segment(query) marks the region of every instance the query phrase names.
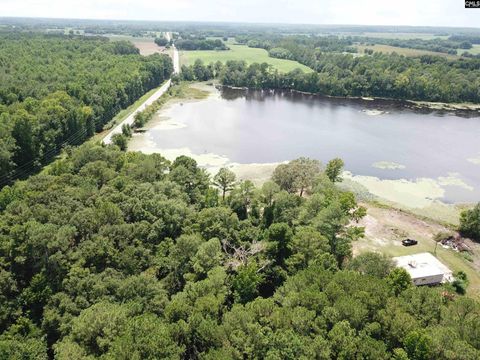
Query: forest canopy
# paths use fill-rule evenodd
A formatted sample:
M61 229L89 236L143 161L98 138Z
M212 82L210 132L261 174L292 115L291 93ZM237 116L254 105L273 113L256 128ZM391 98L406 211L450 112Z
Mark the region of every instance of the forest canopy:
M237 42L246 46L266 49L270 57L297 61L315 71L306 73L298 69L286 73L282 73L265 64L236 61L228 61L222 71L217 64L204 64L207 71L199 71L197 66L197 72L219 78L223 85L261 89L289 89L331 96L372 97L408 100L455 103L480 103L480 59L467 57L462 57L449 59L431 54L413 57L392 53L381 53L368 49L359 55L355 46L359 44L383 44L404 48L419 49L456 54L457 49L467 49L473 45L464 38L459 36L448 39L434 39L430 40L374 38L361 36L340 36L288 35L265 32L246 35L240 34L235 37ZM188 80L206 80L205 76L192 76L193 65L184 69L182 76ZM471 41L477 41L472 36Z
M364 213L352 194L338 189L317 160L301 158L279 167L272 180L257 188L249 181L238 181L225 168L211 181L209 175L190 158L181 155L172 163L158 154L124 153L114 146L107 147L89 143L65 154L39 175L3 188L0 195L0 358L48 359L254 359L477 359L480 355L480 304L473 299L456 295L448 288L413 287L407 272L393 268L390 259L377 254L368 254L352 260L352 242L362 236L364 230L355 224ZM328 170L341 166L339 159L334 159Z
M244 61L228 61L223 65L222 63L202 64L198 62L189 67L183 65L181 77L186 80L205 80L216 76L223 85L259 89L279 89L296 90L324 95L346 97L362 97L367 96L383 98L440 102L463 102L480 103L480 60L474 59L451 61L439 57L426 55L418 58L411 58L395 54L386 54L376 53L355 58L352 54L344 54L329 52L289 52L285 49L273 48L274 53L299 62L312 68L314 72L305 73L298 69L283 74L266 63L256 63L248 64Z
M149 90L158 86L171 75L173 66L169 57L165 55L140 56L137 48L127 41L109 42L107 38L58 36L21 33L6 33L0 35L0 186L4 185L12 179L28 175L49 161L66 145L77 145L98 131L122 109L131 104Z
M175 42L176 47L182 50L228 50L228 48L222 40L217 39L213 40L209 39L180 39Z

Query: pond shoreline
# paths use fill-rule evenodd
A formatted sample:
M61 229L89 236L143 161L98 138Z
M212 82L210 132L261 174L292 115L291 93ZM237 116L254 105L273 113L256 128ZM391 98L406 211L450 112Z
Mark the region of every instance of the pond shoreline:
M238 87L218 84L218 87L222 88L222 87L234 90L251 91L287 92L313 96L320 99L324 98L327 99L350 100L358 101L371 104L384 105L392 104L416 110L426 110L452 112L454 113L461 112L467 115L478 116L480 113L480 104L468 103L456 103L434 102L382 97L360 96L342 96L328 95L303 91L292 89L257 89L246 87Z
M222 150L216 150L211 149L203 151L190 147L193 143L187 142L176 148L174 143L167 144L156 142L154 134L164 130L171 130L176 131L189 126L180 119L174 119L174 113L179 110L181 106L202 101L209 99L215 102L222 88L233 88L220 86L215 83L190 83L189 87L207 92L205 99L200 99L180 97L173 97L166 102L152 120L145 125L146 134L135 134L129 145L129 150L147 153L159 153L170 160L174 160L177 156L184 155L194 158L200 166L205 168L212 176L222 167L227 167L236 173L238 180L251 179L256 185L260 185L269 179L275 167L282 162L270 162L261 160L257 162L239 162L224 155ZM403 209L420 216L424 216L443 223L454 225L458 223L458 217L461 209L469 204L449 204L442 202L444 192L442 186L465 186L457 177L447 175L437 178L411 178L400 173L397 177L388 179L383 177L358 175L363 173L357 171L346 177L344 184L350 184L346 189L354 192L361 198L366 196L373 201L378 201L385 205ZM342 105L345 100L349 102L353 100L357 107L359 102L365 105L357 108L367 115L389 114L388 108L401 106L405 109L413 111L403 103L382 99L353 99L337 98L334 103ZM392 172L400 171L406 167L402 164L380 159L372 164L373 168ZM251 93L253 99L263 100L262 92L255 93L251 90L242 88L232 89L235 98L235 93L242 94ZM333 98L310 94L306 94L316 97L321 97L330 101ZM265 91L266 96L278 91ZM371 109L381 109L386 111L373 110ZM303 99L308 101L309 97Z

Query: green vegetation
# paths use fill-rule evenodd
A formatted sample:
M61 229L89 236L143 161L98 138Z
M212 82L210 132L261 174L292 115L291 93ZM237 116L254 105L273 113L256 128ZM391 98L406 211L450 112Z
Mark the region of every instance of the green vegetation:
M365 254L352 260L352 242L362 236L362 229L351 225L359 208L351 193L340 191L329 179L316 161L304 158L292 162L261 188L256 188L247 180L232 186L232 178L220 183L231 188L224 201L203 170L190 158L182 156L171 163L157 154L125 153L113 145L108 147L87 143L56 161L43 173L0 190L0 357L5 358L44 359L100 358L105 359L227 359L371 358L448 359L452 358L477 359L480 354L479 329L480 302L454 293L463 291L468 278L458 273L458 284L441 288L413 287L407 272L392 268L389 258L373 254Z
M432 50L455 54L457 48L468 49L476 39L420 40L373 39L360 37L313 36L268 34L239 35L236 39L250 47L268 50L270 55L297 61L316 71L316 73L302 74L294 71L280 76L272 71L268 73L262 70L261 75L253 68L247 71L244 66L233 64L226 72L235 71L224 79L224 85L249 86L253 77L261 76L256 82L260 88L285 88L327 95L342 96L367 96L437 102L463 102L480 103L480 96L477 91L480 78L480 59L459 59L450 61L437 55L442 53L432 51L421 56L413 58L401 56L397 53L380 54L369 47L364 56L347 54L356 52L355 45L362 43L369 46L379 42L384 49L394 45L406 52Z
M301 48L308 48L315 49L322 52L355 52L355 48L352 46L354 42L352 37L325 36L285 35L267 33L265 34L254 34L246 36L239 35L235 39L240 43L245 44L250 47L257 48L262 48L270 52L270 57L279 54L283 59L285 54L289 54L288 59L295 59L294 54ZM282 51L277 50L282 49Z
M432 39L428 40L422 39L402 39L380 38L372 38L354 37L354 41L363 43L367 45L384 45L394 47L405 48L413 50L426 50L435 54L442 53L456 55L458 49L462 49L466 50L472 48L472 41L462 38L451 37L448 39Z
M474 44L471 49L466 50L462 49L458 49L457 52L458 55L462 55L466 52L473 55L480 55L480 45L478 44Z
M98 131L118 113L151 89L156 87L169 77L172 71L172 64L169 57L158 55L142 58L133 44L123 41L109 42L104 38L83 38L10 33L0 36L0 135L0 187L14 179L26 176L38 170L58 154L62 147L69 145L78 145Z
M182 65L193 65L196 59L200 59L206 64L213 63L218 61L225 63L232 60L239 61L244 61L249 64L256 63L267 63L276 69L281 72L288 72L298 68L306 72L312 71L306 66L295 61L271 58L266 50L255 48L250 48L244 45L238 45L227 43L230 50L224 51L180 51L180 60Z
M319 161L306 158L299 158L288 163L279 165L275 170L271 178L279 185L281 189L291 193L299 193L301 197L307 189L312 186L314 178L320 173L321 166Z
M339 158L335 158L335 159L330 160L327 164L325 171L326 174L331 181L335 183L336 182L341 182L342 180L341 175L343 172L344 164L343 160Z
M391 52L396 49L398 53L402 53L398 49L405 49L404 54L408 56L431 55L440 55L444 54L457 55L457 49L469 50L478 39L475 37L455 37L453 36L448 39L442 39L438 38L426 40L417 38L413 39L407 39L355 36L326 36L284 35L268 33L264 34L238 35L236 40L251 47L267 49L271 57L275 57L291 59L295 59L294 54L299 52L303 48L315 49L318 52L357 52L356 50L359 46L370 47L376 46L378 51ZM449 58L455 58L454 55Z
M203 50L201 51L210 50L220 51L223 50L228 50L228 48L222 40L218 39L180 39L175 42L176 47L181 50L187 50L191 51L196 50Z
M231 171L225 168L221 168L218 173L214 176L213 180L213 184L220 189L222 196L222 200L225 201L225 197L227 192L233 190L236 180L236 175Z
M374 224L380 225L371 227L371 232L353 245L355 253L361 253L374 251L393 257L413 254L421 252L429 252L433 254L443 263L455 272L462 271L468 275L469 283L468 292L472 297L480 298L480 273L475 263L478 258L478 250L474 249L473 256L473 261L469 256L438 245L435 238L438 232L445 232L449 227L445 227L424 217L387 206L380 203L369 203L361 204L366 207L368 216ZM410 237L418 241L417 246L405 247L400 245L400 241L408 237Z
M469 237L476 241L480 242L480 202L472 209L466 210L461 213L460 220L460 225L459 230L464 236Z
M182 155L171 163L160 155L125 152L132 129L125 125L109 147L84 140L112 120L126 117L126 108L170 76L173 67L167 56L141 57L130 43L121 40L113 43L100 39L1 33L0 46L0 169L3 179L30 174L31 168L38 169L63 148L62 156L37 175L0 189L0 359L270 359L480 359L480 302L463 294L479 287L479 277L459 255L438 247L438 257L456 271L454 283L438 287L414 287L406 270L394 268L390 256L367 252L354 258L352 247L366 234L358 223L367 213L352 193L338 188L343 161L335 158L324 167L318 161L302 157L277 167L270 181L257 189L250 180L238 181L232 172L223 168L212 178L191 159ZM221 79L221 84L254 88L291 89L340 96L371 96L440 101L479 101L479 60L450 61L434 56L415 58L375 53L355 57L352 39L284 37L284 33L309 33L310 26L284 26L268 38L250 37L257 24L239 29L251 47L229 44L232 50L183 52L183 80ZM45 20L40 26L27 19L21 23L18 31L49 28L102 34L110 31L140 35L159 34L146 26L106 22L101 26L82 20L71 20L71 27L51 25L63 20ZM207 93L180 81L163 97L138 115L134 125L143 126L166 100L179 96L202 99ZM462 214L460 231L478 240L480 204ZM239 36L224 24L193 37L195 47L208 36ZM433 240L420 242L415 250L437 251ZM394 245L384 253L406 253L414 250ZM188 42L191 37L186 31L178 36ZM349 31L349 27L333 27L338 31ZM358 31L368 31L370 27L358 27ZM473 38L452 41L477 41ZM17 26L16 19L6 21Z
M394 268L394 262L390 257L386 255L373 252L369 252L358 255L348 264L348 269L357 271L362 274L367 275L374 276L380 278L386 278L391 272Z
M164 95L155 101L150 105L146 107L143 111L136 113L134 117L134 121L132 125L135 128L142 128L148 121L152 119L159 109L165 104L169 97Z
M364 32L359 35L365 36L371 38L375 38L398 39L420 39L424 40L441 39L447 39L449 35L442 34L444 35L432 33L412 32L396 32ZM357 35L359 34L353 33L348 34L351 35Z
M149 91L142 96L138 99L131 105L117 113L113 119L104 126L104 129L109 129L113 128L116 124L120 123L124 120L149 98L154 93L158 90L158 88L154 88Z
M459 58L455 55L445 53L441 53L427 50L398 47L394 46L377 44L372 45L357 45L355 46L360 54L366 53L370 50L381 53L390 54L395 53L409 57L418 57L426 55L431 56L439 56L444 57L451 60ZM462 53L466 50L462 50L461 53ZM454 53L457 53L456 49Z
M170 46L170 42L164 37L156 37L154 41L157 45L163 47Z
M208 96L208 92L191 86L185 82L181 82L183 83L176 84L169 88L169 89L165 94L148 106L142 111L135 114L135 117L133 125L134 128L142 128L147 122L151 120L162 106L168 101L174 99L193 99L198 100L206 98Z
M300 62L304 62L317 71L305 73L297 69L288 73L281 73L266 63L249 65L244 61L228 61L224 67L221 63L210 64L207 68L209 76L218 77L223 85L259 89L291 89L306 92L335 96L374 97L440 102L463 102L480 103L480 93L477 91L480 85L480 59L464 59L457 61L448 61L440 57L424 56L417 58L410 58L394 54L389 55L377 53L360 57L349 54L325 53L306 48L296 50L292 48L292 53ZM191 74L193 69L184 67L184 73ZM201 65L197 61L197 68Z
M120 148L120 150L125 151L127 148L128 143L128 139L126 135L122 134L114 134L112 137L112 143Z

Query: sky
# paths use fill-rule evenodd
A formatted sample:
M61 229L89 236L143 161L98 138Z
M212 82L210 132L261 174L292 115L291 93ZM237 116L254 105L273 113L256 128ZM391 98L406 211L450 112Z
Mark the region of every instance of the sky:
M176 21L211 21L316 24L405 25L432 26L480 27L480 9L464 9L464 0L436 0L430 1L412 0L247 0L77 0L0 0L0 16L71 18L94 19L108 19Z

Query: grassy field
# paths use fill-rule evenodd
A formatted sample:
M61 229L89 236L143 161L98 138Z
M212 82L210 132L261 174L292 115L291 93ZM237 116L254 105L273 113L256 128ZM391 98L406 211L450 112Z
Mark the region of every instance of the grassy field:
M475 55L479 55L480 53L480 45L476 44L475 43L472 48L467 50L463 49L459 49L457 50L457 54L460 55L465 52L471 53L471 54Z
M421 219L411 214L391 208L385 207L380 207L370 203L362 204L367 207L367 216L358 224L365 227L366 237L358 241L353 244L355 254L361 253L367 251L377 251L394 257L424 252L434 253L435 249L435 243L432 237L439 232L450 230L444 226L433 221ZM468 289L469 294L480 298L480 245L472 243L468 243L473 249L473 253L470 261L461 254L450 249L446 249L439 245L437 247L436 254L437 258L455 272L461 270L466 273L470 282ZM409 247L405 247L401 245L401 240L406 238L412 238L418 240L418 245Z
M405 33L397 32L399 33L381 32L366 32L361 34L362 36L380 38L397 39L401 39L405 40L410 39L420 39L424 40L439 39L447 39L449 36L439 36L434 34L422 33Z
M196 59L201 59L206 64L218 61L225 62L231 60L244 60L249 64L254 62L261 63L266 62L282 72L288 72L297 68L299 68L306 72L312 71L311 69L295 61L271 58L266 50L255 48L250 48L244 45L236 45L229 42L228 45L231 50L223 51L180 51L180 61L181 65L192 65Z
M171 95L171 98L176 98L180 100L199 100L206 99L210 95L211 89L209 92L209 85L205 82L200 82L192 83L182 82L172 87L170 91Z
M426 55L432 55L445 57L449 59L455 59L459 57L457 56L444 53L422 50L407 48L396 47L387 45L381 45L377 44L372 46L362 45L355 45L359 53L363 53L366 48L371 49L377 52L388 53L396 52L397 53L409 57L419 56Z

